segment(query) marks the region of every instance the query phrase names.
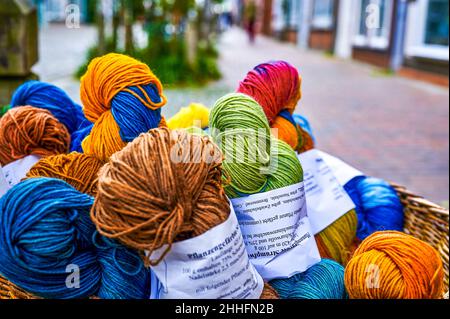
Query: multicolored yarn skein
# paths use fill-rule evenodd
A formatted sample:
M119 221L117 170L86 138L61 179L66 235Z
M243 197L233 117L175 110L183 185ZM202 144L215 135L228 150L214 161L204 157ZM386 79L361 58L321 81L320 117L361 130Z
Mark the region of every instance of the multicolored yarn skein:
M80 106L71 100L71 98L61 89L51 84L38 81L28 81L21 85L14 93L11 102L11 106L14 107L28 105L50 111L61 123L65 125L67 129L72 136L78 131L90 125L89 121L85 117Z
M54 117L49 111L29 106L11 108L0 120L0 164L4 166L29 155L35 155L45 157L53 155L67 153L69 149L70 141L70 136L67 128Z
M403 233L392 231L374 233L363 241L348 264L345 273L345 283L351 299L439 299L444 295L444 273L442 260L438 252L428 244L412 236Z
M71 153L52 156L42 159L33 166L27 174L26 178L35 178L44 177L55 178L63 180L82 193L94 196L97 194L98 172L105 163L92 156L78 153Z
M122 150L111 157L110 161L101 171L99 179L99 189L91 216L99 231L104 236L115 239L132 248L143 252L148 250L148 257L157 249L169 244L168 252L172 243L199 236L214 227L226 221L230 213L229 202L221 185L221 152L207 137L190 134L183 130L171 132L168 128L159 128L142 135ZM267 286L264 290L262 298L277 298L273 289ZM164 254L159 261L145 259L151 265L159 264L164 257ZM179 157L175 162L174 155Z
M185 129L194 126L199 128L204 129L208 128L209 124L209 119L210 111L205 105L197 103L192 103L187 107L182 108L178 113L168 120L167 125L171 130L180 129Z
M96 296L105 299L143 299L149 297L149 274L137 253L97 234L89 215L94 198L79 192L63 181L49 178L32 178L24 181L14 187L0 199L0 274L8 280L23 289L39 297L55 299L76 299Z
M302 96L301 87L302 80L297 69L290 64L284 61L275 61L257 65L253 70L249 72L244 80L240 84L237 92L246 94L255 99L262 107L276 136L287 143L294 149L299 152L303 152L314 148L314 142L309 134L302 129L295 121L292 115L296 108L298 103Z
M166 99L163 93L163 86L147 65L127 56L118 54L110 54L92 60L85 75L81 78L81 97L86 118L94 124L89 136L81 143L85 154L92 155L105 162L113 154L122 149L141 134L166 123L161 116L161 109L166 103Z
M348 299L348 294L347 294L344 282L344 267L334 261L326 259L323 259L320 263L316 264L305 272L297 275L289 279L277 279L270 282L270 283L277 291L282 299Z
M344 186L346 191L352 199L356 206L356 210L358 218L358 224L357 237L362 241L372 234L378 231L403 231L404 227L404 209L396 192L388 183L381 179L360 176L353 179Z
M266 117L260 105L252 98L244 94L234 93L225 96L218 100L212 110L210 118L211 133L215 141L219 146L224 154L225 158L223 165L226 177L224 189L230 198L241 197L265 192L303 182L303 170L295 152L284 142L272 137L270 127Z

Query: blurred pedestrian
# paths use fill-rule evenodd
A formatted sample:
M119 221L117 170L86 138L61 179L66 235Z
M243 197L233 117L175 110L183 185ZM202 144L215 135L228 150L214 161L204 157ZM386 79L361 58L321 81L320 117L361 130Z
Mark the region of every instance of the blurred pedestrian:
M256 36L256 29L257 11L257 7L254 0L251 0L246 4L245 9L245 15L247 27L247 31L251 45L255 42Z

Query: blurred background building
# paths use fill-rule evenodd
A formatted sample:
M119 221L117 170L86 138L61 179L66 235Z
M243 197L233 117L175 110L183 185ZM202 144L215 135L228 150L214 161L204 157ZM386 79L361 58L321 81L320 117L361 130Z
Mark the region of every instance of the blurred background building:
M261 12L260 19L260 32L266 35L275 37L282 41L290 42L305 48L324 50L339 57L359 60L409 76L448 85L449 51L449 0L443 0L258 0L257 3ZM237 0L233 4L238 8L245 6L245 1Z

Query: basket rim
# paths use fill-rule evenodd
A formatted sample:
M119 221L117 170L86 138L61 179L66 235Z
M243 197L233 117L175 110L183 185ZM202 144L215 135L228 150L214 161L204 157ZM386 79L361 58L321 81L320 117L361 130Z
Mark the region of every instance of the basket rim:
M417 203L416 204L428 206L433 212L442 215L449 217L450 216L449 211L449 210L431 201L408 190L406 187L394 182L390 182L391 186L393 187L397 190L409 196L408 201L413 202Z

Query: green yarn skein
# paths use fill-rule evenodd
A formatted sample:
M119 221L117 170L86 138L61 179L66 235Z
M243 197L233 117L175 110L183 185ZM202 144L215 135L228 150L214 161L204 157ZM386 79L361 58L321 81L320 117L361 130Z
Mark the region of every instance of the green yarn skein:
M288 144L272 136L269 124L262 107L252 98L246 95L238 93L233 93L220 98L215 104L210 115L211 136L222 150L225 158L223 163L225 184L224 188L229 198L236 198L269 191L298 183L303 181L303 171L296 154Z

